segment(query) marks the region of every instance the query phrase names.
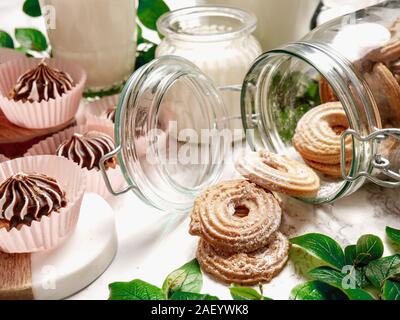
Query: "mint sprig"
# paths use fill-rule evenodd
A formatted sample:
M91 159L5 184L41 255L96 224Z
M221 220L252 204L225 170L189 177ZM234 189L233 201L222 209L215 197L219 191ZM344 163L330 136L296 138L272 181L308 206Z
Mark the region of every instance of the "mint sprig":
M382 240L377 236L368 234L360 237L355 245L346 246L344 252L336 241L325 235L313 233L290 239L293 245L302 249L321 260L325 265L308 271L308 276L313 280L297 286L292 290L291 299L317 299L321 300L345 298L351 300L364 300L387 299L400 300L399 290L400 286L400 254L383 257L384 247ZM388 227L386 231L390 239L396 239L398 230ZM380 295L376 296L376 288Z
M311 233L290 240L293 246L300 248L317 258L325 264L308 271L308 276L311 280L298 285L291 290L290 299L295 300L374 300L378 299L393 300L400 300L400 254L382 257L384 249L381 239L374 235L362 235L355 245L346 246L344 252L338 243L327 235ZM219 300L216 296L201 293L203 281L201 269L196 259L183 265L169 274L164 281L162 289L144 281L137 279L130 282L117 282L110 284L110 300ZM253 288L232 285L229 289L233 300L273 300L264 296L262 285L258 291Z
M202 288L203 278L200 267L196 258L173 271L168 275L164 281L162 289L154 285L139 279L128 282L114 282L109 285L110 294L108 300L219 300L217 296L200 293ZM270 298L263 296L263 290L261 284L259 288L260 293L252 288L236 286L230 287L230 292L234 300L271 300Z

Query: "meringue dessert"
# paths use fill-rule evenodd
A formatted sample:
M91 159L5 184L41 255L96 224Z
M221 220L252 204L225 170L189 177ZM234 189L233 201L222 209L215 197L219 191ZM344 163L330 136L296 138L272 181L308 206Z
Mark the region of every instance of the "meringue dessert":
M19 77L16 84L8 96L15 101L30 102L36 102L47 101L58 98L72 89L74 85L73 80L69 74L48 66L43 59L38 65L38 66L26 72Z
M0 185L0 228L5 228L8 230L15 228L19 229L24 225L30 226L33 221L39 221L42 216L47 216L54 212L58 212L61 208L66 207L67 202L65 193L55 179L39 173L25 173L21 172L11 176Z
M69 139L63 142L58 148L56 152L56 156L61 156L73 161L83 168L90 170L94 169L99 170L100 168L99 164L102 157L114 150L114 142L108 135L95 131L90 131L84 134L76 133ZM111 157L105 164L105 168L116 168L116 159Z

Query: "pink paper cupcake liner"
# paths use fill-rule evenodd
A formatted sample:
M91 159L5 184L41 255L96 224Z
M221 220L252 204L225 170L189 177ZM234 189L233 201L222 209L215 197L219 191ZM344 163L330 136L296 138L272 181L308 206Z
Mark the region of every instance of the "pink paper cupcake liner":
M24 72L37 66L41 60L33 58L24 58L11 61L0 65L0 74L2 75L0 79L0 107L3 112L9 121L19 126L34 129L55 127L66 123L75 117L81 100L86 80L86 74L84 70L76 64L60 59L50 59L45 61L50 66L68 73L74 79L74 87L68 92L58 98L40 102L16 102L8 97L9 93L15 85L18 79Z
M115 125L112 121L104 117L104 113L109 109L116 106L118 102L119 94L111 96L105 97L93 102L89 103L85 106L85 115L87 124L98 123L99 121L104 124L108 124Z
M13 49L5 48L0 48L0 64L2 64L8 62L12 60L18 59L25 58L25 55L22 53Z
M35 156L11 160L0 164L0 181L4 181L10 176L19 172L33 172L45 174L56 179L66 193L67 201L67 206L47 216L43 216L40 221L33 221L31 226L24 226L19 230L14 228L8 231L4 228L0 228L0 251L11 253L25 253L41 251L52 249L63 242L74 230L77 224L82 200L86 185L86 177L79 166L68 160L60 157L43 155L45 156Z
M86 125L69 128L43 140L30 148L24 156L41 155L55 155L57 149L60 144L71 137L75 133L84 133L91 130L94 130L108 134L114 130L110 125L106 126L102 126L98 125ZM87 178L86 192L93 192L98 194L104 198L110 197L111 195L106 186L101 172L95 169L89 170L85 168L81 168L82 172L84 172ZM114 169L111 168L106 171L113 186L118 187L123 186L124 182L123 174L122 173L118 166Z
M1 154L0 155L0 163L10 160L8 158Z

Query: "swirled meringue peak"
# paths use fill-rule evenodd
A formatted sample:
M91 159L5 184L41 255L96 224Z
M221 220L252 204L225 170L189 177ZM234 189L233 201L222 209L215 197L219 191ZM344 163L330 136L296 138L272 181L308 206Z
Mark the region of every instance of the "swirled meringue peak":
M24 173L20 172L13 175L3 182L0 186L0 221L2 226L6 226L9 229L23 225L31 225L32 221L39 220L43 216L47 216L54 212L58 212L60 208L65 207L67 203L65 193L55 179L39 173Z
M70 75L65 72L59 70L48 66L43 59L38 65L38 66L26 72L19 77L15 86L10 93L10 98L15 101L30 102L40 102L58 98L73 88L73 80Z
M95 131L90 131L84 134L76 133L72 137L61 144L58 148L56 154L69 159L77 163L81 167L89 170L94 169L100 170L99 164L102 157L114 150L114 144L111 138L106 134ZM116 164L116 160L113 158L106 163L106 168L115 168Z

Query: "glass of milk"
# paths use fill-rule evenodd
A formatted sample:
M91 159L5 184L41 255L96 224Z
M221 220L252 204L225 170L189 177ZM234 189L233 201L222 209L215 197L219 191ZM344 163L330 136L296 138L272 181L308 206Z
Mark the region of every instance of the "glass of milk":
M53 56L70 60L79 64L86 70L88 77L86 90L90 92L107 91L122 85L134 70L136 51L136 0L40 0L43 14L45 18Z

